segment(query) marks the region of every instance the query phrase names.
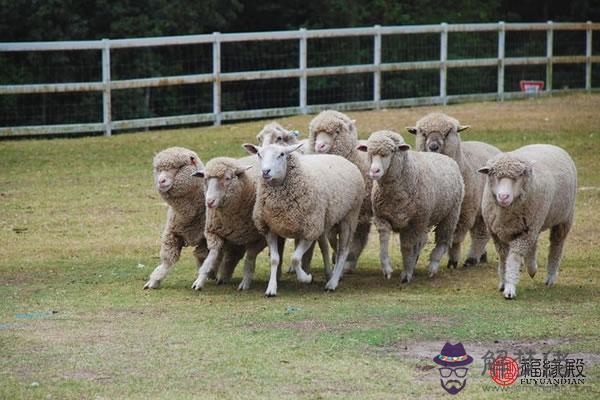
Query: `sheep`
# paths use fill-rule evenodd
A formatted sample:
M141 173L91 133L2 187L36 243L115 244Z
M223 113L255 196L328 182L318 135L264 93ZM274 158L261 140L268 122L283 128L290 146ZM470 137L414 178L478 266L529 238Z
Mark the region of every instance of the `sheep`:
M344 272L351 272L356 268L358 259L367 243L370 230L372 214L371 198L372 182L368 177L368 164L365 156L356 150L358 143L355 121L344 114L333 110L326 110L317 115L309 124L309 142L311 151L321 154L332 154L344 157L357 166L362 173L365 184L365 191L358 225L352 242Z
M461 209L459 220L454 236L454 240L449 252L448 267L457 267L460 258L461 246L468 231L471 236L471 249L463 267L473 266L481 262L487 262L486 245L490 238L484 223L481 211L481 201L485 183L485 177L477 172L477 168L485 163L489 159L501 151L495 147L482 142L474 141L461 142L460 133L468 129L469 125L460 125L458 120L445 114L436 112L428 114L419 120L414 127L407 127L408 132L416 136L416 147L417 151L440 153L448 156L456 161L463 177L465 189L465 194Z
M256 186L258 178L256 168L258 161L255 157L248 157L241 160L225 157L218 157L210 160L204 168L198 168L193 175L204 179L205 190L206 220L204 233L207 242L208 254L198 272L198 277L191 287L196 290L202 289L209 274L215 267L222 256L223 244L231 244L243 247L246 251L243 278L237 290L246 290L250 288L255 266L256 256L267 246L264 238L257 230L252 219L252 213L256 196ZM247 171L253 167L255 171Z
M299 132L295 130L291 131L286 129L276 122L272 122L265 125L257 136L258 145L263 147L272 143L287 146L301 143L303 145L296 151L301 154L308 154L310 149L309 150L308 138L298 142ZM302 260L302 267L305 272L309 272L314 249L314 243L305 253ZM294 269L290 267L287 272L288 274L295 273ZM321 253L323 254L324 249L321 249Z
M507 153L502 153L489 160L485 166L479 169L480 173L487 175L487 183L485 187L482 201L483 217L490 232L499 256L498 273L500 279L499 288L506 299L515 299L520 267L524 262L529 274L533 278L537 270L536 258L538 237L542 231L550 229L550 244L545 284L551 286L555 284L558 275L561 256L566 238L573 223L577 185L577 172L574 162L567 152L556 146L535 143Z
M157 288L180 257L181 251L184 246L195 246L194 253L199 268L208 253L207 245L204 235L205 216L204 205L204 194L202 188L202 181L192 177L192 173L204 166L196 153L188 149L177 147L172 147L162 151L155 156L153 162L153 172L156 189L168 205L166 225L161 237L160 264L151 274L143 289L152 289ZM238 249L232 247L223 261L222 269L230 270L244 254Z
M376 225L380 235L380 259L384 275L389 279L392 272L388 250L390 231L399 232L404 266L400 281L407 283L411 281L416 263L423 246L426 242L429 229L435 226L435 247L431 253L429 267L429 278L433 277L438 271L440 259L452 243L453 235L459 216L460 206L464 196L464 187L463 180L456 162L448 157L433 153L414 152L399 134L391 131L378 131L371 134L366 144L357 145L357 149L368 154L370 169L369 174L375 182L373 186L372 201Z
M288 130L284 128L277 122L271 122L273 123L266 124L256 137L259 146L266 146L270 144L277 144L287 146L301 143L302 145L297 151L302 154L310 153L308 139L306 139L299 141L300 132L296 130Z
M360 172L356 166L341 157L330 155L298 155L293 152L302 145L282 146L274 144L262 147L244 143L244 147L250 154L258 154L261 161L262 180L258 186L257 197L253 213L253 218L259 231L265 235L270 251L271 272L269 282L265 295L271 297L277 295L277 266L279 262L277 236L297 239L297 245L291 260L299 281L307 283L312 282L312 275L304 272L300 266L301 258L308 248L317 240L326 244L320 248L327 249L326 241L331 231L339 234L337 258L334 270L325 288L332 291L337 288L349 250L350 241L358 223L360 209L364 194L364 181ZM323 257L327 274L329 260L329 256L325 253Z

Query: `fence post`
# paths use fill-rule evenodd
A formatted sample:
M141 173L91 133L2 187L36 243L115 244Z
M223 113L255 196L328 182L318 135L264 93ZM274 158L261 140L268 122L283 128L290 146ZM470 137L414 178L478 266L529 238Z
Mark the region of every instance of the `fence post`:
M591 59L592 55L592 42L593 32L591 26L592 22L587 20L586 41L586 67L585 88L587 91L591 91L592 83L592 63Z
M440 97L444 105L448 104L447 103L447 64L448 30L448 23L441 23L442 29L440 39L441 40L440 47Z
M553 65L552 61L553 53L553 22L548 20L547 37L546 56L547 60L546 69L546 91L551 93L553 84Z
M373 61L375 69L373 76L373 98L374 104L376 109L380 109L381 93L381 47L382 43L381 26L379 25L375 25L374 44Z
M103 93L103 120L104 136L111 136L112 132L111 98L111 72L110 49L110 41L107 39L102 39L102 71Z
M307 114L308 110L307 109L307 43L306 28L300 28L300 36L301 34L299 45L299 66L301 75L299 81L299 100L300 110L302 114Z
M504 98L504 85L505 67L504 63L505 53L505 33L506 35L505 27L505 23L501 20L498 25L498 64L497 85L498 99L503 102Z
M221 125L221 83L220 79L221 67L221 50L219 32L213 32L213 99L213 103L214 125L216 126Z

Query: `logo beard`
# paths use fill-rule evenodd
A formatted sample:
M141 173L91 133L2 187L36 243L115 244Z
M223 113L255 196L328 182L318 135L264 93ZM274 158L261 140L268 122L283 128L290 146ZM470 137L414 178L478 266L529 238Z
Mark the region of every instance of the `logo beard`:
M466 379L462 381L456 380L447 380L445 383L444 380L440 379L441 385L445 391L446 390L450 395L455 395L461 391L466 385Z

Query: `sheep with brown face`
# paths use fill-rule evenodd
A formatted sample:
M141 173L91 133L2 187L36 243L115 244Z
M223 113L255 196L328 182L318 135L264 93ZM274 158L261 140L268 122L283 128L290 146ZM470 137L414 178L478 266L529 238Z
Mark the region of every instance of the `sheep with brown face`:
M488 159L501 152L497 148L486 143L475 141L461 141L460 133L465 131L470 127L466 125L460 125L458 120L442 113L437 112L428 114L419 120L414 127L406 128L411 133L416 135L416 147L418 151L444 154L455 160L459 167L464 180L465 194L452 246L449 251L448 267L457 267L460 258L461 246L468 232L470 232L471 240L471 249L463 266L470 266L487 261L486 245L490 238L484 223L481 211L481 201L486 178L477 173L477 168L485 163Z
M161 237L160 264L151 274L143 289L157 288L179 258L183 247L188 246L196 247L193 252L199 268L208 253L207 245L204 234L205 217L203 181L191 175L204 166L197 154L191 150L179 147L172 147L162 151L155 156L153 162L153 169L154 181L156 189L168 206L166 224ZM222 262L219 273L223 274L232 269L243 255L243 250L231 248Z
M464 185L457 163L450 158L439 154L410 151L410 145L406 144L400 135L391 131L379 131L371 134L366 144L360 144L357 148L368 155L369 165L369 176L374 180L372 196L373 211L380 238L380 257L384 275L389 279L392 271L388 250L391 231L399 233L403 263L402 282L410 282L420 253L426 242L429 230L435 226L435 247L430 254L429 276L433 277L438 271L440 260L451 244L454 231L459 218L460 207L464 194Z
M485 166L479 169L480 173L487 175L487 183L484 190L482 204L483 217L493 239L499 257L498 272L500 280L499 289L507 300L515 298L521 264L526 265L529 275L533 278L537 270L536 256L538 239L541 232L550 229L550 245L545 283L549 286L554 285L557 279L564 243L573 223L577 185L577 171L573 161L567 152L556 146L541 144L523 146L515 151L499 154L488 161Z
M309 149L308 139L299 140L300 132L296 130L290 130L286 129L277 122L273 122L265 125L256 137L259 145L262 146L266 146L270 144L276 144L286 146L299 144L303 144L297 151L301 154L305 154L310 152Z
M202 289L210 272L215 269L226 245L242 247L246 252L243 280L237 289L244 290L249 288L254 272L256 257L266 246L266 241L256 228L252 219L252 213L256 197L256 187L258 178L257 171L258 160L254 157L247 157L241 160L225 157L217 157L209 161L204 168L200 168L193 174L200 181L204 180L206 212L206 220L204 232L209 252L198 272L198 277L191 288L198 290Z
M333 110L326 110L317 115L309 124L309 142L311 151L317 154L331 154L340 156L345 158L355 165L361 171L365 184L365 191L358 224L354 235L346 264L344 268L344 272L351 272L356 268L359 258L367 243L371 225L372 212L371 201L372 180L368 178L368 163L365 155L355 149L359 142L355 122L343 113Z

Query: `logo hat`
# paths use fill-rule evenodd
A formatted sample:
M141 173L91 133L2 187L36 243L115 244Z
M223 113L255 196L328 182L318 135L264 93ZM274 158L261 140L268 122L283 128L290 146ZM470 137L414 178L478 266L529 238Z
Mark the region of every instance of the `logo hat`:
M473 358L467 354L462 343L458 343L453 345L448 342L446 342L442 349L440 354L433 358L433 361L439 365L448 367L463 366L471 364L473 362Z

